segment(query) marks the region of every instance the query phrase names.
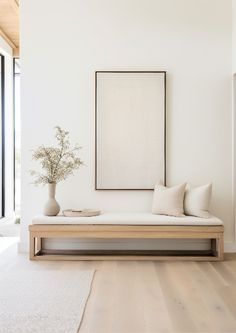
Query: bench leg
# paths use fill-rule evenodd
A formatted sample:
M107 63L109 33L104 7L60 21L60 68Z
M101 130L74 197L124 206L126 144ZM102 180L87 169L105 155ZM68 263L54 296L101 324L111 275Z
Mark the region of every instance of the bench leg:
M42 250L42 238L40 237L36 237L36 243L35 247L36 245L36 250L35 254L38 255L36 254Z
M224 238L222 233L217 240L217 256L220 261L222 261L224 258Z
M35 237L30 234L30 248L29 259L31 260L35 259Z
M224 256L224 241L223 234L221 235L219 235L219 237L211 240L211 248L214 255L219 261L222 261Z

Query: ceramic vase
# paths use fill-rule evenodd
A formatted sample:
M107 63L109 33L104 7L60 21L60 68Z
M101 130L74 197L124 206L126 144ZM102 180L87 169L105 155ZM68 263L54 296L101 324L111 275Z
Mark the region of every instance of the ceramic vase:
M60 209L60 207L58 203L55 198L56 188L56 183L49 183L48 186L48 192L49 196L47 201L44 207L44 215L49 216L55 216L59 213Z

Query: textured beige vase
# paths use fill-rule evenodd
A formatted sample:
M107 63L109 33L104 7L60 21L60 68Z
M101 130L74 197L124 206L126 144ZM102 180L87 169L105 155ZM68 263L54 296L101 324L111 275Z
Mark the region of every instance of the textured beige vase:
M49 216L55 216L59 213L60 209L60 207L58 203L55 198L56 187L56 183L49 183L48 185L49 197L44 207L44 215Z

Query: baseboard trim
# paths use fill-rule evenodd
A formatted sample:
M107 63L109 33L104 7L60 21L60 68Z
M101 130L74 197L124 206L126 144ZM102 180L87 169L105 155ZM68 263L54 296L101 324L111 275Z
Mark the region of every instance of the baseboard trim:
M26 242L20 242L22 241L18 242L17 247L18 253L28 253L29 251L29 244Z
M225 241L224 244L224 249L225 247L224 252L227 253L235 253L236 251L236 242L232 241Z

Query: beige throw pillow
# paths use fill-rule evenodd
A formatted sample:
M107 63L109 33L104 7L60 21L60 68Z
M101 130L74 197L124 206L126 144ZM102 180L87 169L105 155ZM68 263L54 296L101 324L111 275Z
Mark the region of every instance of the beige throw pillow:
M155 186L153 198L152 213L155 214L167 215L180 217L184 216L183 202L184 198L186 183L180 185L169 188L166 187L158 184Z
M186 215L189 215L204 218L208 218L210 217L209 208L212 190L212 185L210 182L209 184L202 186L193 188L188 185L186 189L186 191L184 201L184 211Z

